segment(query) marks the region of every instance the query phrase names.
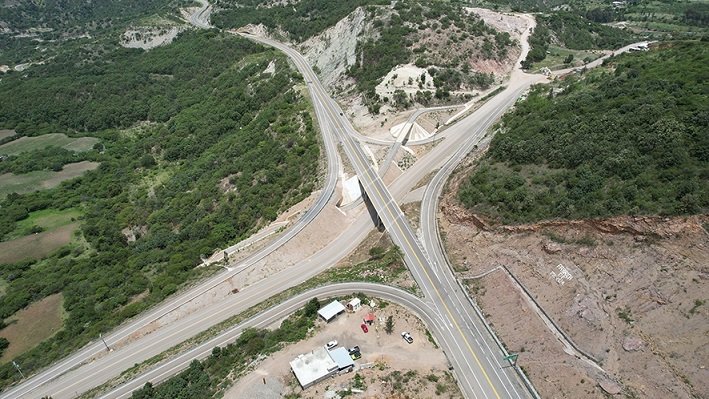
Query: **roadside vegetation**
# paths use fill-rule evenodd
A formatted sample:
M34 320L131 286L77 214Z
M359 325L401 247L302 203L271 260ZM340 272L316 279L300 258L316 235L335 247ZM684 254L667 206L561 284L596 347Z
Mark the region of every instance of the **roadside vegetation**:
M203 361L193 361L187 369L157 386L148 383L142 388L133 392L131 398L136 399L211 398L222 392L255 361L259 358L278 351L286 344L299 341L307 337L308 333L313 329L320 303L317 298L313 298L300 310L282 322L278 328L273 330L261 329L245 329L235 342L224 347L216 347L212 350L212 354Z
M709 62L709 52L705 44L697 41L662 44L658 49L611 58L603 67L576 78L564 80L558 88L539 86L532 90L527 99L518 103L514 111L504 116L487 155L459 190L458 197L467 208L502 223L525 223L548 219L594 218L625 214L637 215L648 214L670 215L704 213L709 211L709 138L707 134L707 86L705 70Z
M557 12L550 14L536 16L537 25L533 33L530 37L530 50L526 58L522 63L522 67L526 69L538 67L537 63L541 62L551 53L550 47L554 46L561 49L574 50L581 50L604 49L613 50L638 40L637 36L629 31L607 26L587 19L581 15L570 12ZM573 52L569 52L563 63L568 64L575 62ZM577 61L590 62L591 57ZM568 54L572 54L569 59Z
M37 136L47 133L65 133L69 138L90 137L101 140L83 155L101 162L98 168L52 189L24 194L10 193L0 204L0 244L5 246L3 253L14 253L29 240L81 225L59 248L41 254L40 259L15 260L0 267L0 277L7 285L0 301L0 318L6 318L36 301L63 292L66 317L61 331L16 358L27 374L68 353L175 292L180 286L214 270L206 268L195 269L201 258L224 246L244 238L311 193L316 184L319 146L308 103L297 87L303 83L281 54L237 37L213 32L184 32L173 44L150 51L119 49L108 53L88 67L77 65L76 54L57 57L51 64L34 66L23 75L5 75L0 86L0 96L14 100L0 102L0 126L16 130L19 136ZM49 173L58 164L72 160L64 150L53 146L19 153L7 162L8 168L43 168L33 173ZM0 366L0 386L18 379L16 370L8 363ZM276 66L275 74L262 73L273 60ZM45 153L53 162L31 161Z

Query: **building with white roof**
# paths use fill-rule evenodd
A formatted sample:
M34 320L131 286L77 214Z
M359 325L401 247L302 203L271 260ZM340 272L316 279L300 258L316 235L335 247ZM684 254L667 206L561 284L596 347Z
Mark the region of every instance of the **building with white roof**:
M338 370L343 370L354 367L354 362L349 353L347 349L343 347L340 347L329 351L329 354L332 359L338 366Z
M291 369L299 382L302 388L305 389L335 374L339 371L338 363L333 360L327 350L323 348L317 348L310 353L300 355L290 362Z
M360 309L361 307L361 301L359 298L355 297L348 302L347 307L350 311L356 311Z
M334 301L319 310L318 313L326 322L330 321L339 314L345 311L345 307L338 301Z

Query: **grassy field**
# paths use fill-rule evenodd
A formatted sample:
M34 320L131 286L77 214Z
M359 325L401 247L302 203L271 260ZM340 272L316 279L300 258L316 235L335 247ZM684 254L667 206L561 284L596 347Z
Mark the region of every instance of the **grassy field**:
M79 228L79 223L72 223L57 228L53 230L34 234L8 241L0 242L0 264L6 263L9 264L21 261L27 259L40 259L67 244L71 242L74 232Z
M78 152L87 151L91 149L95 144L99 142L99 139L91 137L71 138L61 133L54 133L52 134L47 134L35 137L22 137L0 146L0 154L4 154L11 155L43 148L51 146L62 147L68 150Z
M18 312L6 320L9 325L0 332L0 336L5 338L11 343L0 360L0 364L8 362L18 355L35 346L44 340L50 337L62 328L64 315L63 306L63 295L61 293L52 295L32 304L26 308Z
M56 187L63 181L71 179L82 175L84 172L95 169L99 166L99 163L87 161L66 164L60 172L46 171L36 171L19 175L8 173L0 175L0 199L13 192L21 194Z
M546 67L552 70L567 68L571 66L580 66L584 63L584 58L589 62L598 58L604 54L600 51L573 50L557 46L551 45L549 47L549 53L544 60L534 63L534 69L537 70L541 68ZM574 56L572 63L569 65L564 64L565 58L570 54Z
M31 234L30 229L36 225L44 229L44 231L49 231L73 223L82 215L81 211L75 208L71 208L63 210L47 209L30 213L27 218L18 222L15 230L7 235L7 239L13 239L22 237Z
M10 137L14 136L17 133L13 130L4 130L0 129L0 140Z

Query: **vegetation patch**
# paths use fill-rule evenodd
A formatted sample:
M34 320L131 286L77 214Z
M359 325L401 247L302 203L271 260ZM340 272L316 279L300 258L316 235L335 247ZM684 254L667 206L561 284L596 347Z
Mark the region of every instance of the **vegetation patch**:
M62 328L64 316L63 310L64 296L59 293L51 295L40 300L19 311L5 320L6 327L0 331L0 337L7 339L9 341L9 345L0 359L0 363L5 363L50 337Z
M494 137L487 155L460 189L458 197L466 207L504 223L525 223L554 218L594 218L625 214L649 214L672 215L701 213L709 211L709 137L706 133L707 119L707 86L704 70L709 61L709 52L703 42L673 43L655 51L624 55L613 59L603 68L580 78L567 80L557 89L539 86L510 113L503 117L499 133Z
M0 129L0 143L2 143L6 141L4 140L9 140L15 136L16 134L17 133L13 130L8 130Z
M75 138L69 137L65 134L61 133L53 133L33 137L23 136L0 146L0 154L13 155L40 149L52 146L66 149L70 151L78 152L87 151L93 148L100 140L94 137L81 137Z
M72 223L81 217L82 213L79 209L72 208L62 210L48 209L32 212L28 214L27 218L20 221L16 224L16 229L5 236L5 240L12 239L28 235L46 231L50 231L55 229Z
M530 44L530 50L526 58L522 63L523 68L528 69L533 67L538 68L545 66L554 66L560 56L565 57L561 60L565 64L569 64L583 56L580 61L588 62L592 60L592 55L580 50L606 49L613 50L637 40L636 36L630 32L598 23L587 19L583 16L573 12L556 12L548 15L540 15L536 17L537 25L529 40ZM543 64L539 63L546 59L548 55L553 55L552 61Z
M216 0L214 4L220 11L212 16L212 23L221 28L238 28L250 24L262 24L271 29L281 29L289 34L295 40L301 42L317 34L334 25L353 11L358 7L370 5L389 5L389 0L353 0L343 1L321 0L302 0L295 2L275 2L268 0Z
M88 171L96 169L100 164L88 160L64 165L60 171L34 171L17 175L10 173L0 174L0 199L12 193L22 194L57 187L61 182L81 176Z

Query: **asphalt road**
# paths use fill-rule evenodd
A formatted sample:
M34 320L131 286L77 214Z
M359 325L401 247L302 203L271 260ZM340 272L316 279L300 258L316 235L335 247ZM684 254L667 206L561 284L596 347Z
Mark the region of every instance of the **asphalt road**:
M315 276L353 250L373 227L368 215L364 214L358 218L348 230L335 238L331 244L319 253L244 289L240 293L222 299L218 308L204 308L167 325L119 349L107 354L100 342L90 345L82 351L48 370L18 388L4 393L2 397L38 397L51 394L56 399L74 396L74 392L82 392L100 384L119 374L123 370L152 357L227 318L261 302L274 294ZM446 132L445 139L429 153L423 157L390 187L391 193L400 199L423 177L448 158L453 148L458 148L465 135L456 136ZM224 273L175 299L144 316L127 324L124 328L106 337L109 345L158 319L163 314L188 301L205 288L228 277ZM334 130L337 125L333 120L327 120L320 106L327 101L316 101L316 109L322 132ZM475 123L474 118L465 118L470 123ZM323 133L327 146L328 134ZM418 280L423 279L419 272ZM268 248L260 254L269 252ZM331 166L333 157L329 157ZM264 257L257 254L258 259Z
M406 249L407 264L412 265L412 273L425 291L431 308L436 310L438 317L430 319L430 328L446 350L464 391L470 397L523 397L525 393L518 391L519 381L499 368L500 354L475 321L475 316L457 288L449 270L430 247L432 242L431 224L422 219L424 241L433 262L429 262L425 252L396 204L403 196L431 171L446 166L451 154L463 154L462 146L479 140L481 132L510 106L529 83L511 86L474 113L439 135L443 140L410 168L387 189L377 177L358 143L353 139L354 131L313 75L304 74L310 88L328 155L328 182L320 197L326 204L332 193L328 187L332 180L332 191L336 180L337 159L333 137L337 136L342 141L348 155L358 161L357 166L372 200L378 208L386 225L401 247ZM223 298L218 308L203 308L107 355L100 341L89 345L81 351L30 380L34 385L26 383L5 393L1 397L39 397L49 393L56 398L73 397L75 392L85 391L117 375L122 371L182 341L227 318L263 301L269 296L308 279L335 263L356 247L372 228L371 220L363 213L347 231L334 239L329 246L313 256L244 289L238 294ZM141 328L227 278L229 273L222 273L121 328L107 337L109 345ZM282 244L276 242L249 259L260 259ZM237 273L249 265L248 259L232 272ZM175 362L161 370L177 370ZM314 219L316 214L317 204L309 212ZM421 208L435 210L435 205L426 205ZM290 55L298 63L298 53ZM305 226L307 213L301 220Z
M324 185L317 199L301 218L272 242L243 261L230 267L193 287L167 300L155 308L130 320L104 337L109 346L124 339L187 303L209 291L239 273L243 272L286 243L317 217L325 206L336 197L333 196L336 187L340 165L339 156L331 126L320 122L324 119L321 115L317 115L327 162L327 169ZM105 355L105 346L98 340L89 344L70 356L63 359L4 392L0 393L0 398L36 397L37 389L51 382L56 383L59 376L70 370L75 370L90 363L91 359ZM207 2L189 18L192 23L200 27L210 5ZM267 293L262 300L271 295ZM315 110L321 114L323 110Z
M313 296L322 299L330 297L343 296L361 292L369 296L383 299L403 306L423 320L428 327L435 332L437 324L437 313L419 298L405 291L390 286L367 283L344 283L330 285L313 289L293 297L224 332L204 343L178 355L168 361L154 366L136 378L100 396L101 399L129 397L132 391L143 386L146 382L157 383L186 368L192 360L206 358L215 346L222 347L237 339L243 330L250 327L259 328L264 328L286 317L305 305Z
M461 388L467 398L521 398L529 396L522 383L511 368L501 368L500 360L504 356L498 348L485 343L481 330L474 328L471 316L475 316L471 306L458 287L453 287L445 282L455 278L450 270L435 266L430 262L426 253L396 201L372 166L360 144L354 140L354 130L340 108L328 95L303 57L295 51L280 43L267 39L244 35L250 38L275 47L287 54L307 80L313 82L313 101L326 107L329 119L334 122L345 152L357 174L366 194L386 227L391 239L402 251L405 262L424 294L438 314L440 335L435 337L447 343L449 349L446 354L453 366ZM489 117L491 123L507 109L499 106ZM520 87L518 91L510 93L520 95L525 87ZM506 103L510 105L517 98L508 93L512 100ZM460 125L459 129L466 129L466 125Z
M190 15L189 20L190 23L195 26L204 29L208 29L212 27L209 21L212 9L212 5L206 0L196 0L203 5L197 9L197 11Z

